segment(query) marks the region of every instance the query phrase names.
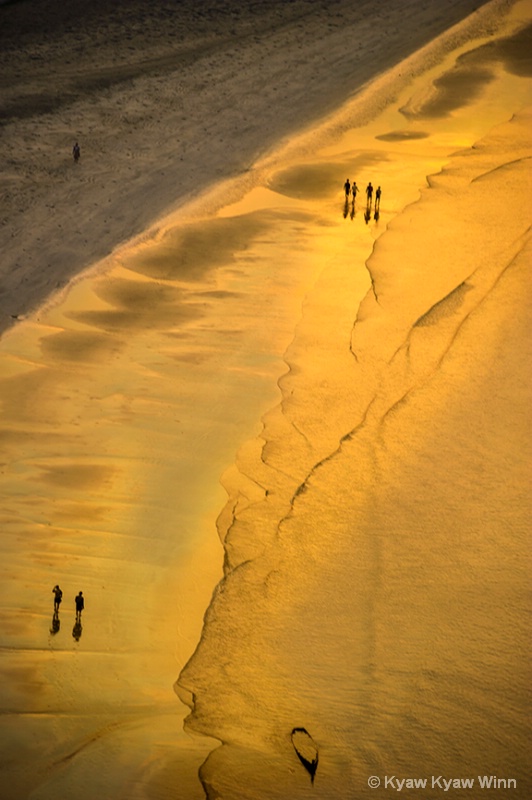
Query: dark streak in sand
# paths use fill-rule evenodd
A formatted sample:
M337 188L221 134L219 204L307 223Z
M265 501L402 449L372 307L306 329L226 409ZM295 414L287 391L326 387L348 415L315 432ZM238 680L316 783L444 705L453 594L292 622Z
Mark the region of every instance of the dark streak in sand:
M454 67L433 82L437 93L419 110L412 113L407 107L400 110L408 117L442 117L474 100L494 77L493 67L498 62L502 62L507 70L517 75L527 77L532 75L532 26L526 26L515 34L496 42L488 43L463 54L458 58Z

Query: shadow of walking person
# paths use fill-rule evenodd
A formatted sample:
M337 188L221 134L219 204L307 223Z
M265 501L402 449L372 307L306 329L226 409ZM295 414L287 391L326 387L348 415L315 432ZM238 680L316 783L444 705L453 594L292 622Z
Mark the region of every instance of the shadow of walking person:
M77 641L79 641L82 635L83 627L82 629L81 619L76 619L76 621L73 627L72 634L73 638Z
M52 618L52 622L50 630L51 635L55 635L59 632L60 628L60 623L59 614L57 610L55 610Z

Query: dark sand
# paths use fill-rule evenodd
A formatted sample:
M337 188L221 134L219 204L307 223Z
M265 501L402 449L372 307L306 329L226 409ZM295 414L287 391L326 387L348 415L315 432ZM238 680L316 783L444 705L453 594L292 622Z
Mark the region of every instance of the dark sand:
M149 3L69 0L23 0L0 6L0 332L38 306L84 268L107 256L117 244L127 241L213 183L249 170L257 159L284 138L326 116L374 76L392 66L485 3L476 0L451 0L421 5L417 0L388 0L384 2L337 0L273 0L242 3L225 0L210 2L158 0ZM81 144L81 162L74 164L71 153L75 139Z

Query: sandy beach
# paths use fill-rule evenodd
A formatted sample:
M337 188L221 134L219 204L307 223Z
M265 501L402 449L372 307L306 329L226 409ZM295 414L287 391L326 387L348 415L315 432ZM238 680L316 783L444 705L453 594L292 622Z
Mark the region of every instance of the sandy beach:
M138 2L31 0L0 6L0 201L2 212L0 232L0 331L33 309L87 266L108 255L115 248L220 180L241 175L279 141L333 111L377 73L387 69L484 3L477 0L447 0L443 7L421 9L417 0L389 0L377 10L375 3L321 0L272 1L247 3L158 0L149 4ZM72 145L79 139L82 154L79 164L73 165Z
M528 657L530 355L529 258L532 2L387 2L199 3L124 4L68 4L39 0L0 6L2 189L0 337L1 705L2 778L10 799L279 800L441 795L529 797ZM379 208L364 192L369 181L383 190ZM79 625L73 599L81 589L87 600ZM53 585L64 589L59 613L53 614ZM359 195L344 197L345 177L358 183ZM79 139L82 159L74 164L70 148Z

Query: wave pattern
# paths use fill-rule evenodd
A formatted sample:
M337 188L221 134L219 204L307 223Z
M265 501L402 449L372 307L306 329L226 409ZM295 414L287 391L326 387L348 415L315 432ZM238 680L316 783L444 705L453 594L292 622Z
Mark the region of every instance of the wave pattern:
M289 733L293 728L310 730L321 758L312 795L325 798L370 796L366 778L387 772L407 774L512 774L525 786L525 668L518 653L523 645L523 535L526 528L526 480L522 438L526 425L526 265L530 257L528 138L529 114L522 112L471 148L458 152L441 172L431 177L420 198L389 223L367 263L371 284L358 304L349 303L349 264L329 263L306 300L301 321L286 356L288 371L279 383L283 401L265 417L261 441L243 451L227 485L231 498L218 523L226 549L226 574L207 613L202 641L179 681L196 696L188 726L219 738L225 744L211 755L201 773L210 796L273 798L311 796L288 758Z

